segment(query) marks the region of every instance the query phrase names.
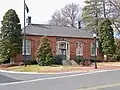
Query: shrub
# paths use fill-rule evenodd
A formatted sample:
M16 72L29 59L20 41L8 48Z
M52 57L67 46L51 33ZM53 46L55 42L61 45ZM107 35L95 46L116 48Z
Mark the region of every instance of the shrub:
M93 63L88 59L84 59L82 63L83 66L89 66Z
M30 65L34 65L38 64L36 60L28 60L27 64Z
M53 64L60 65L62 65L62 57L59 55L57 55L53 57Z
M6 64L10 63L10 59L6 59L8 60L4 59L2 63L5 64Z
M1 54L0 56L0 64L6 64L10 63L10 59L5 59L1 57Z
M80 56L76 56L75 60L78 64L82 63L84 59L82 59L84 58Z
M111 59L115 61L120 61L120 55L118 54L114 54L112 58Z
M1 64L0 67L3 68L7 68L15 66L19 66L16 64Z
M90 59L91 62L95 62L95 59Z
M3 59L0 59L0 64L1 64L5 61Z
M48 66L52 64L53 63L53 59L52 50L51 49L50 42L47 37L46 38L45 36L41 38L39 42L39 43L36 54L36 59L38 63L38 65L43 66Z

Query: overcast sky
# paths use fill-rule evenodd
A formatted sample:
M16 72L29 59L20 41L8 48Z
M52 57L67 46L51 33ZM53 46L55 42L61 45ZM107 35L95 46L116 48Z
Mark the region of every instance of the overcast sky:
M73 2L81 5L79 6L82 7L83 7L84 3L84 0L26 0L26 2L28 6L30 11L29 12L27 15L27 16L31 16L32 18L32 23L36 23L40 24L47 23L49 19L50 19L53 12L57 9L63 8L66 4L69 4ZM0 0L2 1L0 7L0 20L1 22L5 13L8 9L12 9L16 10L17 13L20 19L22 25L23 27L23 6L24 6L23 4L24 0ZM1 27L1 23L0 25Z

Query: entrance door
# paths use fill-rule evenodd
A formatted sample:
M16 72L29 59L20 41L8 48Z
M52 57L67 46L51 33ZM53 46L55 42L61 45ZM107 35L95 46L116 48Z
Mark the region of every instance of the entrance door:
M64 60L69 60L70 58L70 43L66 41L57 41L56 51L57 53L55 54L60 55L61 55Z

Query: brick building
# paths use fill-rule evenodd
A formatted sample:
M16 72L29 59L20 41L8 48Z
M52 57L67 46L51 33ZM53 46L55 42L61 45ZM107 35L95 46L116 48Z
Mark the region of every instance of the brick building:
M54 26L50 25L36 24L31 24L27 26L26 27L26 54L27 60L33 59L35 58L35 54L38 44L38 42L42 36L47 36L51 42L52 52L54 56L57 55L61 55L61 54L65 56L66 57L62 59L66 59L65 58L68 60L75 60L75 57L78 56L79 56L85 59L93 59L95 55L95 51L96 52L97 58L97 60L103 60L103 55L99 50L98 44L98 40L97 38L96 46L97 46L95 50L94 46L95 46L93 34L84 30L70 27ZM23 53L15 58L20 62L20 61L24 60L24 53ZM23 31L22 32L23 34Z

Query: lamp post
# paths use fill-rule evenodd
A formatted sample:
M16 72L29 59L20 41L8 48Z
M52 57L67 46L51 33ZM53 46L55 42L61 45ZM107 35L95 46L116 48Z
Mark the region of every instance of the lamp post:
M24 41L24 62L25 68L27 66L26 63L26 33L25 20L25 0L24 1L24 37L23 35Z
M97 69L97 63L96 60L97 62L96 52L97 54L96 49L96 36L97 36L94 32L93 34L95 46L95 67L93 68Z

